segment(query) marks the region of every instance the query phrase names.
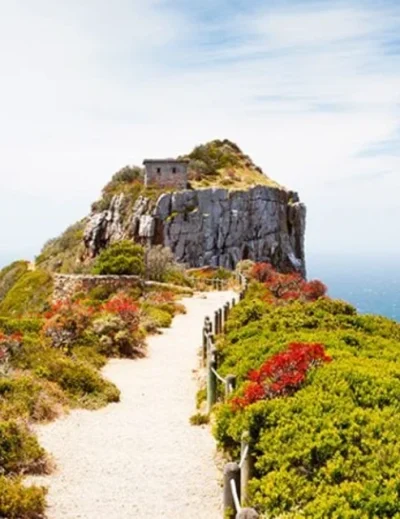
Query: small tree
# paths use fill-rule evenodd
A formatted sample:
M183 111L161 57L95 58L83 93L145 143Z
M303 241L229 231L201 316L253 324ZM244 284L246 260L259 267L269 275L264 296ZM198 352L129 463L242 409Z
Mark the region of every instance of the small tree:
M174 258L173 254L169 248L158 245L149 249L146 255L146 260L147 274L149 278L158 281L165 281L166 277L168 273L174 266Z
M111 245L106 249L103 250L97 258L93 270L93 274L108 275L106 274L117 275L142 275L144 272L144 248L128 240L122 240Z

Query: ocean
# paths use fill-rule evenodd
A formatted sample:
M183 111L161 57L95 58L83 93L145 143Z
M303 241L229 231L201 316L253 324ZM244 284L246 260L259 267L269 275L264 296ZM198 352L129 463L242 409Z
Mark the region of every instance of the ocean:
M351 303L362 313L371 313L385 316L400 322L400 258L391 257L385 258L367 259L360 257L309 256L307 260L307 279L321 279L328 287L328 295L334 298L342 299Z

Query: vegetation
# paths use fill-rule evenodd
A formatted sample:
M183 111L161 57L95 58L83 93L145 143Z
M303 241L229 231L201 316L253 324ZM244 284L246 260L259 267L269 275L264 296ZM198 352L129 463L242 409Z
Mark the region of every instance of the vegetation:
M47 309L48 304L48 300L52 291L53 284L51 275L46 271L37 269L32 271L27 271L17 278L15 284L9 287L3 298L0 302L0 315L6 315L10 317L19 317L23 315L39 313Z
M8 478L4 476L0 476L0 516L9 519L40 519L44 518L45 506L45 489L36 487L24 487L20 480Z
M201 413L196 413L190 417L190 424L195 426L199 426L204 425L209 423L209 415Z
M248 156L244 154L236 144L226 139L222 140L215 140L205 144L197 146L192 152L184 157L190 159L189 170L190 185L194 188L213 186L225 187L231 189L248 187L252 185L265 185L275 187L281 187L264 174L260 168L256 166Z
M159 327L170 325L173 315L184 310L175 293L154 288L133 288L125 292L116 292L110 287L97 287L87 294L78 293L70 300L51 303L52 279L48 272L40 269L28 270L28 263L18 262L3 270L0 279L3 295L0 305L0 465L2 473L0 479L0 516L9 518L36 519L44 517L45 490L37 487L25 488L20 477L25 474L47 471L47 458L27 424L52 420L71 406L94 409L119 400L119 391L113 384L103 378L99 370L109 357L142 357L145 353L145 333L157 332ZM130 242L122 242L98 259L99 272L105 272L133 257L143 262L143 249Z
M123 240L114 243L102 251L96 259L93 270L93 274L108 275L106 274L121 275L139 275L143 274L145 269L144 260L144 249L139 245L134 244L132 241L127 240Z
M29 262L25 261L16 261L7 266L0 271L0 302L2 301L7 293L10 289L27 271L29 267Z
M221 362L220 374L236 373L238 377L237 389L231 400L217 408L215 432L221 446L233 457L238 458L240 441L244 431L249 431L255 460L255 473L250 485L250 504L266 516L296 519L301 517L358 519L370 517L389 518L400 517L400 506L398 478L400 467L400 446L397 439L400 428L399 402L400 398L400 325L382 317L361 315L349 304L326 297L323 283L306 283L287 275L276 274L267 266L256 265L252 272L254 278L244 300L232 310L227 326L227 332L218 345Z
M36 264L39 268L62 273L83 272L85 269L81 261L85 251L85 246L83 241L84 233L84 229L87 222L86 217L68 228L60 237L51 239L45 244L36 260Z

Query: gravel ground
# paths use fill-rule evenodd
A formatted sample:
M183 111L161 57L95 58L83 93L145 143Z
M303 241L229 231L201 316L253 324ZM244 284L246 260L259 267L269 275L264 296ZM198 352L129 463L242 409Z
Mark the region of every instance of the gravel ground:
M210 315L225 302L233 297L233 292L210 292L207 297L197 296L183 300L188 314L174 318L172 327L159 336L149 337L148 357L140 360L111 360L104 370L105 375L121 389L121 402L97 411L74 410L69 415L50 424L37 427L40 442L54 458L57 468L50 476L30 478L30 482L48 486L48 519L143 519L174 518L220 519L222 492L218 482L219 474L214 461L215 444L208 428L191 426L188 419L195 411L196 382L193 373L198 365L198 349L201 343L201 330L205 316Z

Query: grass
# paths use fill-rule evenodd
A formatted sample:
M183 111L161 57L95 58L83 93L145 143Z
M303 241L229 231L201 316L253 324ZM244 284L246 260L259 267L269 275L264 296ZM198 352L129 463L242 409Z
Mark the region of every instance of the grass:
M51 275L46 271L38 269L33 271L28 271L18 278L14 285L8 290L0 304L0 316L15 317L19 317L25 314L33 314L42 312L48 307L48 300L52 291L53 285L53 281Z
M198 412L190 417L190 424L194 426L198 426L205 425L209 423L210 419L209 415L207 414L200 413Z

